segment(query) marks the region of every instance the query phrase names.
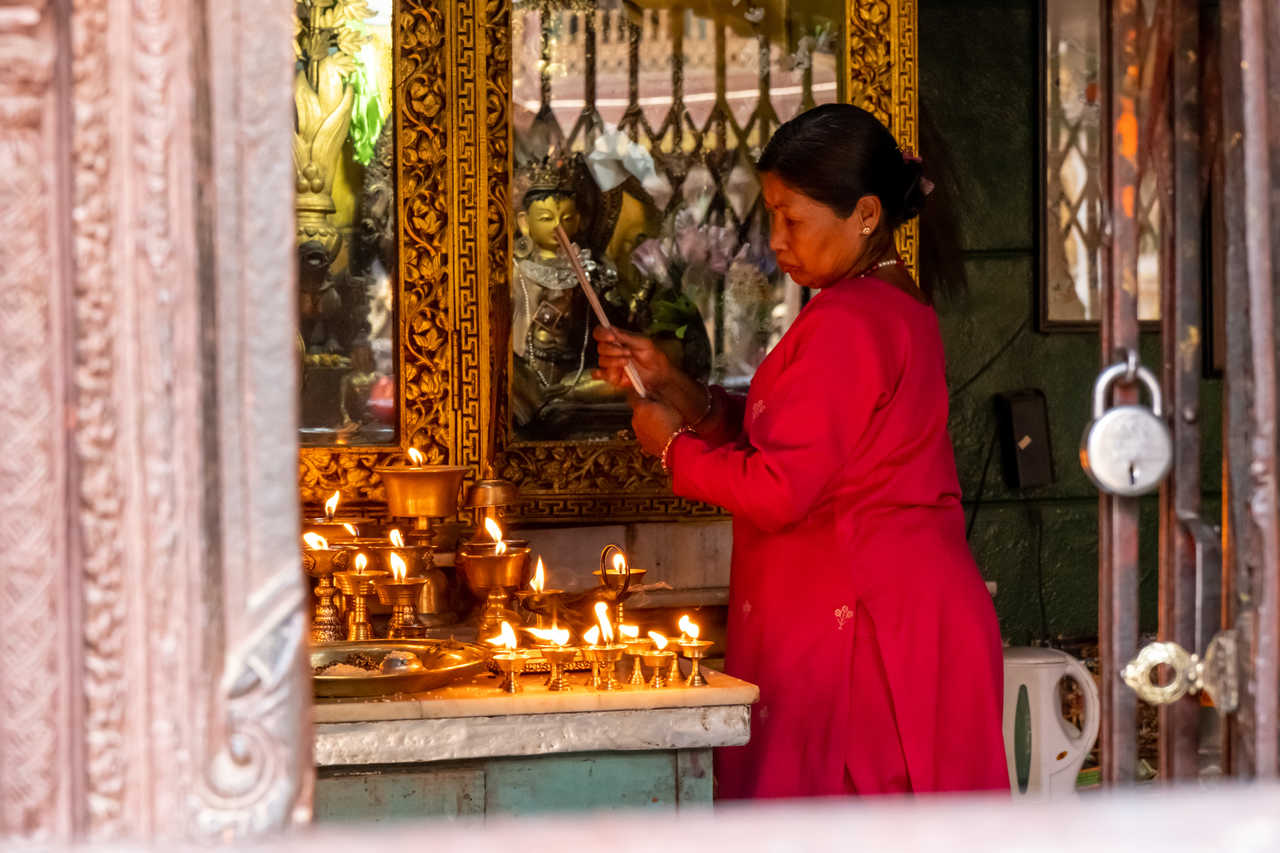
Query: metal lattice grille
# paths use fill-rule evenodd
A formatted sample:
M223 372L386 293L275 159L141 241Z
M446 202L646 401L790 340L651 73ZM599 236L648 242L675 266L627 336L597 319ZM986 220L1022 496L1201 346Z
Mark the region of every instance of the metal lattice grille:
M1046 7L1045 58L1044 174L1045 232L1041 250L1045 253L1045 318L1051 323L1096 322L1101 315L1102 189L1100 155L1099 24L1095 4L1084 0L1050 0ZM1139 184L1139 266L1138 270L1139 318L1145 321L1160 319L1160 208L1154 173L1146 171Z

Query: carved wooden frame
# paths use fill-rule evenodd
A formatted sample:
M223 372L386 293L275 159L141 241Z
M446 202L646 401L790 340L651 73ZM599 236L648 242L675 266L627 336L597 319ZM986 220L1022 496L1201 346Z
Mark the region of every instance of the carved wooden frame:
M306 665L306 593L301 576L292 454L297 442L293 316L290 9L249 0L209 3L180 0L0 0L0 216L7 237L0 244L0 507L7 522L0 526L0 708L0 837L15 835L46 841L176 838L236 839L306 822L311 800L310 686Z
M656 461L643 456L633 441L515 442L507 431L506 386L510 353L506 340L496 340L492 330L505 328L509 313L509 227L511 47L511 0L399 0L395 27L396 110L399 246L400 447L304 448L300 455L300 497L314 504L336 489L356 503L381 501L383 489L372 468L414 445L432 461L465 465L479 472L493 449L499 474L517 483L525 500L519 514L527 521L632 520L715 515L719 510L674 497ZM904 146L916 146L917 63L916 0L845 0L846 98L870 109L887 122ZM903 252L914 263L917 233L914 222L900 235Z

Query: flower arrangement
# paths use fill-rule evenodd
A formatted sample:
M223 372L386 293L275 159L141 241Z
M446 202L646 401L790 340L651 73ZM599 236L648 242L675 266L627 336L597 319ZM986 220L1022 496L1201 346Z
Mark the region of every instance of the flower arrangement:
M761 233L742 238L737 227L705 222L707 201L681 209L670 221L662 236L639 245L631 256L631 263L656 286L647 333L654 337L669 336L692 344L701 338L708 349L707 376L717 382L736 376L749 376L767 351L772 323L769 308L776 263Z

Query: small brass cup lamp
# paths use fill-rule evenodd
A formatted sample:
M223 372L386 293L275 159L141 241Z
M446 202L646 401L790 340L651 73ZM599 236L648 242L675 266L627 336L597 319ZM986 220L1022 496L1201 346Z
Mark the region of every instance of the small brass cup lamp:
M318 580L313 593L317 599L314 609L310 639L313 644L336 642L342 639L341 620L333 599L336 592L333 582L333 573L347 569L351 555L349 551L331 547L323 536L309 532L303 536L307 547L302 551L302 567L305 574Z
M388 573L384 571L366 571L364 567L363 555L356 554L356 569L336 573L334 579L349 603L347 633L346 639L350 641L365 641L373 639L372 628L368 618L368 598L375 592L374 585L376 581L387 577Z

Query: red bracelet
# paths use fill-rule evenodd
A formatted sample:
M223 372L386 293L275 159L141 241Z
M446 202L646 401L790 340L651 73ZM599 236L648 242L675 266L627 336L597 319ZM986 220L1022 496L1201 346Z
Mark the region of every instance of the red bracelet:
M683 434L694 434L695 432L690 426L682 426L671 434L665 444L661 454L661 462L664 473L671 474L670 461L670 451L676 439Z

